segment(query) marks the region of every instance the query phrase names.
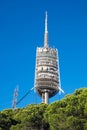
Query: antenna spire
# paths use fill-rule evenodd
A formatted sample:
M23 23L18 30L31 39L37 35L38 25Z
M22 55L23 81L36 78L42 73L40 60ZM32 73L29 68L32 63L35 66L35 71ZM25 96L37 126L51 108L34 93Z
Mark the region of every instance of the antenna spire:
M47 12L46 10L45 22L45 27L44 40L44 47L47 48L48 48L48 17Z

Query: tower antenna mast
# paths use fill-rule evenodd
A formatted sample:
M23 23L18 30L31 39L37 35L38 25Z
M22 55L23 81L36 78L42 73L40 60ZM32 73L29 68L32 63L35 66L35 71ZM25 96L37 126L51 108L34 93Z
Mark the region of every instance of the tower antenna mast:
M16 107L18 94L18 85L17 85L14 91L13 100L12 104L12 108L15 109Z
M48 17L47 12L46 10L45 22L45 27L44 40L44 47L47 48L48 48Z

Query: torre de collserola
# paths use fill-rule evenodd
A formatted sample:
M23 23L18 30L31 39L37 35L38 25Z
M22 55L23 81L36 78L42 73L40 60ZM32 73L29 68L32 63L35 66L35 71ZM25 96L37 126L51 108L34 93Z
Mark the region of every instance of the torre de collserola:
M45 22L45 26L44 41L44 47L38 47L36 51L36 60L35 75L35 82L34 87L36 91L42 99L42 102L48 104L49 102L49 98L54 97L52 96L56 95L59 90L59 83L60 85L59 81L60 83L59 76L59 68L58 63L59 65L58 54L58 50L54 48L49 47L48 40L48 16L46 11Z

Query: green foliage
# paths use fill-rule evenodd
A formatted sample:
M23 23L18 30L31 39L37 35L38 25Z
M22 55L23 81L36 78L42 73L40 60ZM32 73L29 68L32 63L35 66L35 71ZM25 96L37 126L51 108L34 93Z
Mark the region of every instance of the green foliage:
M2 129L3 130L9 130L10 127L13 123L13 125L17 124L17 121L13 119L13 111L10 109L6 110L5 110L1 112L0 113L0 126Z
M10 129L11 130L24 130L25 129L23 124L18 124L16 125L12 125Z
M43 115L45 112L46 107L47 109L47 105L46 104L42 104L38 105L33 104L31 105L30 105L25 108L20 110L14 117L14 119L21 123L21 125L22 123L25 128L22 129L28 128L37 129L37 128L40 129L43 127L44 127L44 122Z
M78 90L77 90L72 94L68 95L63 99L59 101L49 104L51 105L41 104L38 105L34 104L29 105L25 108L12 110L13 109L4 110L1 112L0 113L0 130L87 130L87 88L83 88Z
M45 112L44 117L45 121L49 123L50 125L50 130L84 130L84 126L86 130L86 126L87 112L87 88L83 88L83 89L76 90L74 94L68 95L63 99L59 101L53 103L48 106Z
M84 130L87 130L87 121L84 125Z

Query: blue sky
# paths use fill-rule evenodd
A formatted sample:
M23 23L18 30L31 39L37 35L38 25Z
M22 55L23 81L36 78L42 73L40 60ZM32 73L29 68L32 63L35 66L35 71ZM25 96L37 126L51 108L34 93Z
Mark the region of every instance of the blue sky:
M12 107L12 103L14 90L17 84L19 87L18 100L29 90L34 86L34 78L36 50L36 46L37 47L43 46L44 38L44 27L45 11L49 12L48 13L48 19L49 41L49 46L57 48L59 52L60 72L60 76L61 80L62 88L65 92L60 98L58 94L49 101L53 102L63 97L67 94L73 93L77 89L83 87L87 87L87 1L85 0L29 0L4 0L2 1L0 0L0 110L6 109ZM17 107L24 107L29 104L34 103L40 103L41 101L37 94L35 94L33 90Z

